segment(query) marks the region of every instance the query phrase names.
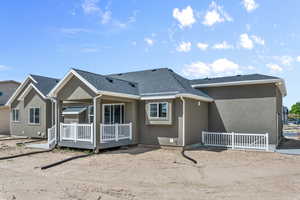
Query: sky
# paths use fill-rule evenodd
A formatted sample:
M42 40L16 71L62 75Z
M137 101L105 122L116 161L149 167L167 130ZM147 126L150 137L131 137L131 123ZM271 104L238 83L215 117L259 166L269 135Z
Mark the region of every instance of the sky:
M101 74L108 74L156 68L167 67L189 79L259 73L276 76L285 79L288 95L284 99L284 104L289 107L294 103L300 100L299 83L300 73L300 0L294 0L183 0L51 0L2 0L0 8L0 80L24 80L29 73L57 78L62 78L70 68L77 68Z

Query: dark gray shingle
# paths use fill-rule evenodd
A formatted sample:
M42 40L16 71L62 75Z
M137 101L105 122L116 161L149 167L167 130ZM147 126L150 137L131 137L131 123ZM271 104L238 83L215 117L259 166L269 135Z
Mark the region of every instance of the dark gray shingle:
M48 94L55 86L59 81L59 79L52 78L43 76L35 75L31 75L33 74L29 75L38 83L33 83L37 88L43 95L47 96Z

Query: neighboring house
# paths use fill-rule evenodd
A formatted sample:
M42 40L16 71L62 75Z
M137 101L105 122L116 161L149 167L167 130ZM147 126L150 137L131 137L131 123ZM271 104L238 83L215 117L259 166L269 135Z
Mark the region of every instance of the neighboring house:
M54 107L51 99L46 96L52 88L60 81L57 79L35 75L29 75L22 83L15 92L9 100L7 104L11 109L11 135L32 137L33 138L45 138L47 135L47 129L52 127L53 118L52 120Z
M9 135L10 133L10 111L9 107L5 105L9 99L18 87L20 84L21 83L11 80L7 80L9 81L0 81L0 135Z
M283 106L282 109L282 118L283 124L288 124L288 117L289 111L287 107L285 106Z
M202 131L255 133L261 134L269 133L269 143L276 146L282 137L282 97L286 95L285 83L281 78L256 74L206 79L188 80L175 73L170 69L162 68L157 69L108 75L102 75L76 69L71 69L61 81L52 89L48 95L55 103L55 125L49 131L56 131L59 146L93 149L101 149L116 146L137 144L184 146L201 142Z

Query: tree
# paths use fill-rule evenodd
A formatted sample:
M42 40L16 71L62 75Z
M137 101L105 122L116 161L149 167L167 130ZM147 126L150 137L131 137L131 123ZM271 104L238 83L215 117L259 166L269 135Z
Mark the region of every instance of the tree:
M297 104L292 105L290 113L297 115L300 115L300 102L295 103Z

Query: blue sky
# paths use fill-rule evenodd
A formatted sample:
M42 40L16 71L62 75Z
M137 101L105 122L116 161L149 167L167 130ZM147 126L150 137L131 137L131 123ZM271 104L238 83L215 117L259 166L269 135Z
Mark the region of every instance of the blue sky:
M78 68L103 74L140 70L159 67L168 67L188 78L195 78L254 73L260 73L278 76L286 80L288 96L284 98L284 104L288 106L299 100L300 51L300 14L298 10L300 6L300 0L271 0L267 1L259 0L163 0L57 0L29 0L25 1L9 0L1 2L0 13L0 80L14 79L21 82L29 73L61 78L72 67Z

